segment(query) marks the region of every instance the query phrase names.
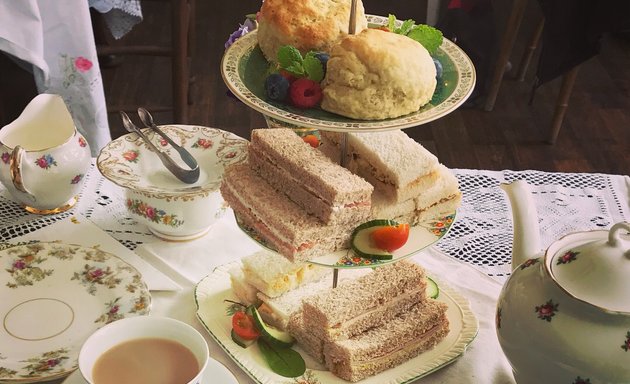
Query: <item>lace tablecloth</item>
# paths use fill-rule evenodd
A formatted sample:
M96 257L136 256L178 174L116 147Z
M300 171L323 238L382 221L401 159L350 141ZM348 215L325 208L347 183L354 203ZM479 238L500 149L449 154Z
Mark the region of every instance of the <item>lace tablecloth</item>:
M614 222L630 220L630 177L599 174L546 173L535 171L517 172L509 171L497 172L455 169L465 198L451 230L437 245L414 256L415 260L467 298L479 324L478 334L462 358L447 367L419 380L427 384L460 383L464 377L480 383L514 384L509 365L499 346L495 330L495 306L502 284L509 274L512 237L511 211L506 197L499 184L523 178L531 184L540 218L543 247L567 232L598 228L609 228ZM127 214L122 191L101 176L93 165L86 177L79 202L71 211L51 216L37 216L27 213L11 199L6 190L0 185L0 243L31 233L35 238L38 230L48 226L48 234L65 221L76 219L79 215L92 221L97 226L179 285L182 289L174 291L152 291L152 314L175 318L193 325L206 336L212 357L224 364L237 378L240 383L254 382L212 338L195 317L196 310L193 295L195 284L215 267L247 255L258 246L254 241L248 241L233 221L233 215L224 215L205 237L186 243L171 243L158 240L146 228ZM76 372L63 380L63 384L85 384L80 373ZM81 235L64 233L66 238Z
M450 231L437 245L439 249L451 256L475 267L501 283L509 276L512 239L512 224L510 207L505 194L499 187L501 183L524 179L531 185L539 216L543 247L565 234L576 231L607 228L618 221L630 221L630 176L599 174L551 173L536 171L490 171L455 169L463 195L463 203L457 214L457 218ZM71 211L51 216L38 216L27 213L14 201L0 184L0 240L8 240L31 232L77 213L89 219L129 249L134 250L141 244L155 242L156 238L141 224L127 214L121 190L101 176L93 164L88 174L77 206Z

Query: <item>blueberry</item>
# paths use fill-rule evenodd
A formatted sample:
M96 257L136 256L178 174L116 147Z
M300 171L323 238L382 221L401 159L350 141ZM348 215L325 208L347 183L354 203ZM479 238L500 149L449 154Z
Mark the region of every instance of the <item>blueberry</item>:
M315 54L315 56L322 64L322 65L324 72L324 76L326 73L327 63L329 59L329 54L328 54L324 52L319 52Z
M268 98L272 100L279 101L283 101L286 99L290 85L288 80L283 76L279 74L275 73L267 77L264 86L265 91Z
M434 64L436 68L436 78L439 79L442 77L443 73L443 68L441 63L435 58L433 58Z

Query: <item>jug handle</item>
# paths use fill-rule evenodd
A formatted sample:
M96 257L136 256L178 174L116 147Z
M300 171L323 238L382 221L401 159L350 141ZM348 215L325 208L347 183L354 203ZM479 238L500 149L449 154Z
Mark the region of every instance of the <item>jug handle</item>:
M16 145L11 154L10 159L9 166L10 170L10 174L13 184L17 190L28 194L32 196L32 194L28 191L24 185L22 175L22 161L24 154L25 150L20 146Z

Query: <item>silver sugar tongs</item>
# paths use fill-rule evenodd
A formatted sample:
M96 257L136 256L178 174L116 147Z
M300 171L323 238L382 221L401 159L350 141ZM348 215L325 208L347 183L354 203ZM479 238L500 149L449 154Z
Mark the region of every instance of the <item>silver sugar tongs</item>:
M199 167L197 162L189 152L174 142L155 125L151 116L145 109L139 108L138 112L144 124L149 128L155 131L169 143L180 155L181 159L192 169L186 169L181 167L167 154L159 150L137 126L132 122L127 113L120 111L124 127L128 131L136 134L147 144L149 148L156 153L158 157L167 169L176 177L183 182L189 184L195 183L199 179L200 173Z

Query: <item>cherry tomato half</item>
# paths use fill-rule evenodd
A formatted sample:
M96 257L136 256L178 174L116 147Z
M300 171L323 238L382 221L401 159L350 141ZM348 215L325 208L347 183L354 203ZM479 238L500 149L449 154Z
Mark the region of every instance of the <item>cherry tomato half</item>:
M239 312L235 312L232 318L232 326L235 333L240 337L245 340L254 340L260 336L260 332L256 328L252 316L242 311L237 311Z
M395 226L387 226L374 230L370 235L373 242L376 248L391 252L402 247L408 241L410 227L409 224L400 224Z

